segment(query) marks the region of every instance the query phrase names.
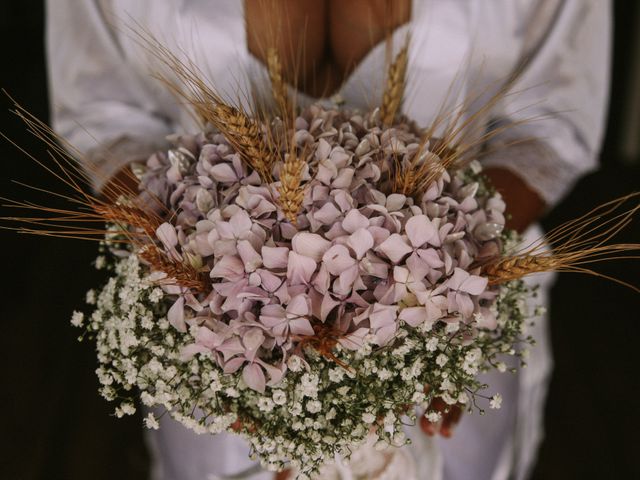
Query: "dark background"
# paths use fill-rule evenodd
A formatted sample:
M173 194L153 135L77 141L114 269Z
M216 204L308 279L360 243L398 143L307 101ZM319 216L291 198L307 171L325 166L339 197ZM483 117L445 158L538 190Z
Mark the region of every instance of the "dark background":
M112 408L97 395L96 362L91 344L76 342L77 330L68 325L71 311L82 307L86 286L98 286L101 277L90 267L96 253L95 244L19 235L6 231L0 233L0 327L0 435L4 444L0 449L0 479L143 479L148 477L147 455L142 440L140 417L117 420L110 415ZM640 296L630 290L596 278L563 274L552 292L551 319L555 365L546 412L546 437L541 449L534 479L640 478L640 410L637 406L640 389L639 359L640 343ZM600 170L581 180L570 196L544 219L547 228L574 217L607 200L640 188L640 161L621 146L623 119L629 111L634 85L632 78L633 61L640 53L629 48L639 27L638 2L616 1L615 48L610 119ZM47 119L46 75L43 52L43 8L40 1L4 1L0 7L1 85L40 119ZM51 205L53 199L18 187L10 181L15 178L33 185L58 187L46 173L8 143L0 140L0 160L4 171L0 180L0 195L11 198L41 199ZM8 111L9 101L0 98L0 131L38 158L45 158L43 148ZM638 264L630 261L601 266L601 271L639 285ZM620 242L640 242L640 218L619 237ZM12 213L3 207L1 216Z

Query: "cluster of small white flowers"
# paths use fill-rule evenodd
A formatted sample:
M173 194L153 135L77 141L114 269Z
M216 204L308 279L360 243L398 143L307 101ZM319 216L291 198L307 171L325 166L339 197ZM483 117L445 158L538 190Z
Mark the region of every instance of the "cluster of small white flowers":
M404 437L403 426L407 421L417 421L414 409L407 410L407 405L417 405L430 421L438 421L442 414L428 409L433 397L440 397L449 404L464 404L471 410L476 394L483 388L476 375L493 367L504 372L507 366L502 359L505 355L522 356L519 350L525 316L522 300L528 293L522 282L512 282L500 290L496 305L501 324L496 331L481 331L472 343L465 341L474 325L459 325L455 332L442 322L420 329L404 325L399 328L395 342L385 349L372 349L366 338L362 348L354 353L337 345L334 359L327 358L312 350L305 351L304 359L294 354L287 359L288 375L278 383L266 386L264 394L247 387L240 372L225 374L208 353L198 354L187 361L180 354L184 346L193 343L193 332L178 333L166 319L167 306L172 303L163 290L147 280L145 271L134 254L103 267L114 271L102 290L86 295L95 309L89 317L75 311L71 323L87 330L87 336L95 338L100 366L97 371L102 396L108 400L120 402L115 411L118 417L135 413L134 400L136 393L144 406L164 409L174 418L197 433L237 432L247 438L264 466L272 470L288 466L296 467L303 478L315 472L338 453L346 457L371 434L380 445L401 445L409 441ZM160 423L153 413L144 418L145 427L156 429ZM499 408L502 398L497 393L490 398L490 408ZM383 428L371 429L375 423Z

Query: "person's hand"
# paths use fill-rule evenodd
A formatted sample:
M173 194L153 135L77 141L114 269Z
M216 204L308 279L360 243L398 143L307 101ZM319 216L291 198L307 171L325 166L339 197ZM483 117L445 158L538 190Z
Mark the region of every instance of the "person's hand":
M484 174L490 179L491 183L502 196L507 206L506 211L508 216L506 226L521 233L530 225L540 218L545 209L545 204L538 194L530 188L522 178L507 169L494 167L491 167L484 170Z
M103 199L110 203L114 203L121 195L132 196L136 196L138 193L138 186L139 182L133 173L130 167L126 166L119 171L116 175L111 178L101 190L100 195Z

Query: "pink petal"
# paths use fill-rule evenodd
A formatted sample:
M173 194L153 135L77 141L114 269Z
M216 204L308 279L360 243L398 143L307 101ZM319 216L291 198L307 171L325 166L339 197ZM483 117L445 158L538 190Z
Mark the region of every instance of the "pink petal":
M458 311L466 318L470 318L474 310L474 306L473 302L466 293L455 293L455 300L458 307Z
M266 270L260 270L256 273L260 276L262 288L268 292L272 293L276 291L280 287L283 282L282 278L281 278Z
M289 322L289 327L292 334L304 336L309 336L314 335L314 331L311 324L307 318L297 318Z
M354 206L354 201L352 197L348 193L343 190L339 190L334 194L332 191L331 196L333 197L334 201L343 212L345 212Z
M264 267L271 269L283 269L287 267L288 256L289 250L287 247L273 247L263 246L261 250L263 261Z
M214 278L235 279L244 275L244 266L242 260L238 257L234 255L226 255L215 264L210 273L210 278Z
M230 360L224 363L223 372L226 374L234 373L235 372L245 363L246 359L242 357L235 357Z
M467 272L461 269L456 267L453 274L446 282L447 287L453 290L459 290L462 284L469 276Z
M397 329L397 324L394 323L387 326L383 327L379 329L375 332L375 343L380 346L386 345L389 341L393 339Z
M433 322L440 319L443 315L443 311L447 309L447 300L444 296L440 296L441 301L436 302L434 301L428 301L425 305L426 317L427 315L426 321Z
M384 305L377 303L373 305L373 310L369 317L370 324L372 329L378 329L396 323L396 316L397 307L389 305Z
M366 217L356 209L351 209L345 216L344 220L342 222L342 226L347 232L351 233L355 232L358 228L365 228L369 226L369 221L367 217Z
M290 251L288 260L287 277L291 285L303 284L307 284L310 282L311 278L317 267L316 263L313 259L296 253L297 252Z
M338 278L334 281L333 288L334 293L338 295L346 295L350 293L358 277L358 269L357 265L352 265L352 266L341 272Z
M156 230L156 235L158 239L162 242L167 249L171 249L178 245L178 240L176 231L174 226L166 222L159 226Z
M420 258L418 254L414 252L406 259L406 264L410 271L412 276L415 281L419 281L423 280L425 276L429 273L431 269L427 263Z
M337 173L337 169L335 165L328 159L324 159L318 163L317 172L314 179L327 185L331 184L331 180Z
M363 345L363 339L369 332L369 328L360 328L355 331L342 337L338 340L341 345L346 349L354 351L360 349Z
M257 253L249 241L245 240L238 241L237 247L238 253L244 265L244 270L247 272L253 272L262 265L262 260L261 256Z
M195 344L196 343L187 345L181 349L180 354L180 359L183 361L188 361L192 358L199 353L209 353L212 351L203 345Z
M324 294L328 291L330 283L330 277L329 273L325 264L322 263L318 272L313 279L312 284L319 293Z
M416 327L423 323L427 318L427 313L424 307L407 307L402 310L399 315L398 318L404 321L413 327Z
M264 335L261 329L257 328L252 328L242 336L242 342L245 348L250 351L255 351L261 346L265 339Z
M397 263L407 254L413 251L413 250L399 234L391 234L385 241L381 243L378 249L384 253L392 262Z
M396 282L405 283L409 281L409 275L410 273L408 269L403 267L395 266L393 269L393 277Z
M474 275L470 275L468 278L463 281L459 288L459 290L466 292L473 295L478 295L482 293L486 289L488 282L487 278Z
M242 374L244 382L246 383L248 387L252 389L264 394L266 381L262 368L256 363L252 363L244 367Z
M426 215L417 215L410 218L405 225L405 231L411 243L414 247L418 247L426 243L435 235L437 235L437 230Z
M416 252L420 257L424 261L432 268L440 268L444 266L444 262L440 258L437 251L431 247L427 249L421 249Z
M195 338L197 343L211 349L215 348L220 342L219 336L213 332L209 328L203 327L199 327Z
M320 316L323 323L327 317L336 306L340 305L340 303L332 298L329 294L325 294L322 299L320 310Z
M212 167L209 172L211 176L218 182L228 183L237 182L238 178L233 168L227 163L219 163Z
M290 315L299 316L304 316L308 315L309 311L309 303L307 297L304 295L297 295L292 298L286 308L286 313Z
M327 202L318 210L313 213L313 217L319 222L325 225L331 224L340 216L340 212L333 203Z
M406 201L406 196L402 194L395 193L388 196L386 200L386 207L389 212L399 210L403 206Z
M375 226L371 226L367 229L372 236L374 240L374 245L379 245L383 242L389 237L390 233L388 229L383 227Z
M350 235L346 243L353 249L356 254L356 258L360 259L364 256L366 252L372 248L374 244L374 240L371 234L364 228L360 228Z
M237 337L234 337L225 341L219 346L215 349L222 354L225 361L237 354L244 353L246 349L242 345L240 341Z
M331 184L332 188L342 188L346 189L350 186L355 172L353 168L344 168L339 171L336 179Z
M317 262L321 260L324 253L328 250L332 243L317 234L306 232L299 232L292 238L292 249L297 253L311 258Z
M260 314L260 321L267 327L271 328L285 321L285 310L281 305L277 304L270 304L262 307Z
M187 330L186 324L184 318L184 297L180 296L174 303L170 308L167 313L167 318L170 324L174 327L181 332L186 332Z
M324 254L322 260L323 264L332 275L338 275L345 270L356 264L356 260L352 258L347 248L342 245L334 245Z
M316 160L322 160L328 158L330 154L331 150L331 146L324 138L320 138L317 144L315 155Z
M228 222L233 230L235 237L240 237L241 234L250 230L252 225L251 219L248 213L244 210L241 209L234 213Z
M286 364L283 363L280 367L273 366L263 362L260 362L260 365L265 369L268 374L270 378L266 385L272 386L277 385L282 379L287 369Z

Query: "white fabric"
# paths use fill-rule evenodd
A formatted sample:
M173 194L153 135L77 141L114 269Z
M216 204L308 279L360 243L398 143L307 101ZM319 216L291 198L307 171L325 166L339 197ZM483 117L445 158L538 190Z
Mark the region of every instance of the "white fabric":
M557 202L580 175L594 167L602 137L608 82L611 14L608 0L414 0L411 24L394 33L394 46L399 48L407 30L412 30L408 94L403 111L424 126L435 117L453 81L459 86L449 97L449 107L457 104L465 95L506 79L519 65L523 71L513 90L520 92L496 106L486 121L498 125L534 118L492 142L503 142L536 136L537 141L523 149L491 155L487 162L514 170L551 205ZM264 68L247 52L242 2L201 0L47 0L47 41L53 125L56 131L93 159L92 170L96 188L126 163L141 158L162 143L168 133L194 130L189 114L148 73L157 66L130 30L143 27L174 52L183 51L215 84L218 90L236 100L237 90L248 91L247 76L264 75ZM433 440L414 430L408 433L416 440L409 451L416 461L419 479L489 479L524 478L532 464L541 435L543 403L551 364L545 319L541 319L533 331L538 341L527 368L515 376L494 373L487 381L503 390L503 410L484 417L478 415L464 416L452 440ZM160 431L148 433L154 480L198 480L222 478L251 466L246 445L235 436L223 434L216 437L197 436L164 417ZM378 104L384 80L384 44L373 49L345 82L340 94L349 105L364 108ZM263 472L245 478L272 478L272 474ZM541 235L534 228L529 235Z

